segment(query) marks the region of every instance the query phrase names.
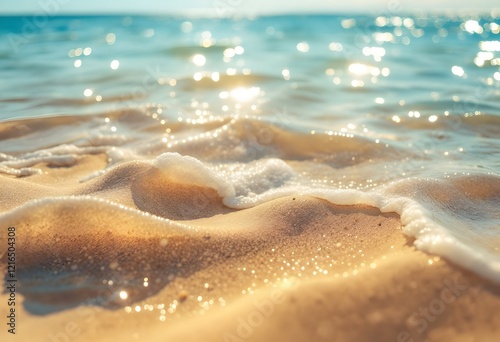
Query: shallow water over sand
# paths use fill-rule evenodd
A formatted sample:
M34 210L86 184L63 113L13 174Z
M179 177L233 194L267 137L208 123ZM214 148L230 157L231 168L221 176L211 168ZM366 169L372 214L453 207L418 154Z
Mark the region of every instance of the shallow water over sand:
M310 17L279 16L250 19L182 19L155 17L56 17L27 38L20 18L0 18L0 222L2 226L16 226L23 237L23 256L26 309L37 316L65 310L90 298L96 306L133 309L133 303L170 290L179 279L210 274L208 270L241 271L237 259L250 255L269 261L271 271L254 278L271 286L292 277L333 274L341 277L352 266L345 256L358 255L360 269L370 266L376 256L365 257L363 251L383 243L385 229L399 229L399 218L410 245L455 263L495 283L500 283L500 180L499 176L500 96L500 26L497 18L451 18L314 16ZM299 264L296 269L276 272L277 263L268 250L284 241L294 246L294 235L307 236L295 260L316 259L315 268ZM357 233L340 233L359 224L365 227ZM232 260L224 269L220 260Z

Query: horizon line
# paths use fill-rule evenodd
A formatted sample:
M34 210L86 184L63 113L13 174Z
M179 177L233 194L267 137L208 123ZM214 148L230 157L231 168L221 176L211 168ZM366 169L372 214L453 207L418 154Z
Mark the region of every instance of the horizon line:
M414 9L402 11L399 13L390 13L382 11L370 10L332 10L328 11L314 10L307 11L301 10L293 10L286 12L281 11L253 12L235 12L225 15L211 11L203 10L159 11L142 11L138 12L128 11L100 11L96 12L88 11L84 12L80 11L62 11L56 14L45 13L42 11L35 12L31 11L7 12L0 11L0 17L19 17L34 16L44 14L50 17L81 16L128 16L132 17L137 16L146 16L157 17L164 16L188 18L205 18L209 19L224 18L231 19L283 16L316 16L339 15L376 16L390 15L395 16L403 16L407 15L416 16L432 16L437 15L441 16L456 17L489 16L493 18L500 18L500 8L487 9L455 8L445 8L441 9L431 8L429 9Z

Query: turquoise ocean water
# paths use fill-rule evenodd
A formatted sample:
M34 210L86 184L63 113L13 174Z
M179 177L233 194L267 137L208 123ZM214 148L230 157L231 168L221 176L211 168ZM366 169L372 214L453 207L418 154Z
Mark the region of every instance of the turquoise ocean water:
M110 167L128 160L163 158L182 164L175 153L198 159L208 173L226 181L218 190L227 206L245 208L288 194L311 194L339 204L363 203L400 214L405 234L416 238L416 247L444 257L498 283L500 277L500 18L486 17L317 15L313 16L277 16L231 19L99 16L55 17L36 20L32 17L0 17L0 123L15 122L0 132L0 172L22 178L38 172L36 164L45 160L74 163L72 156L99 151L108 153Z

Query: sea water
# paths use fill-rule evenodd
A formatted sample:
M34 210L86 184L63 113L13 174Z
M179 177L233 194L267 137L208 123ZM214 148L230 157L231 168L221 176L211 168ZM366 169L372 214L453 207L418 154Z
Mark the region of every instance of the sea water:
M0 17L0 155L0 172L9 177L26 177L41 172L36 164L47 163L53 167L72 166L79 162L79 156L106 152L108 167L81 178L81 184L103 176L111 169L127 161L144 160L190 184L198 184L215 189L228 207L242 209L290 194L312 195L341 205L366 204L401 215L404 233L415 238L417 248L443 257L497 283L500 279L500 19L486 16L447 17L443 16L386 15L372 16L328 15L320 16L269 16L250 18L198 18L114 16L49 17L41 21L33 17Z

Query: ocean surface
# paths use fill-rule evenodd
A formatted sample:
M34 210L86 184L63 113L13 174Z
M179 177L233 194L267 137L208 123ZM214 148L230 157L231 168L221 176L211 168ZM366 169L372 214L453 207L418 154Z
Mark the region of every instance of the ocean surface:
M3 176L27 181L40 172L43 162L51 167L75 167L84 155L107 154L107 168L82 176L79 183L95 181L128 161L147 161L178 181L214 189L228 208L244 209L287 195L311 195L342 205L365 204L400 214L404 233L417 248L442 257L499 284L500 275L500 19L488 17L401 16L385 14L378 16L278 16L230 19L98 16L64 17L0 17L0 172ZM51 198L49 191L46 196L0 212L2 222L25 212L66 200L62 197ZM194 198L184 217L182 210L170 218L179 220L196 217L193 211L205 205L206 198ZM137 191L147 197L147 185ZM106 208L113 203L97 202Z

